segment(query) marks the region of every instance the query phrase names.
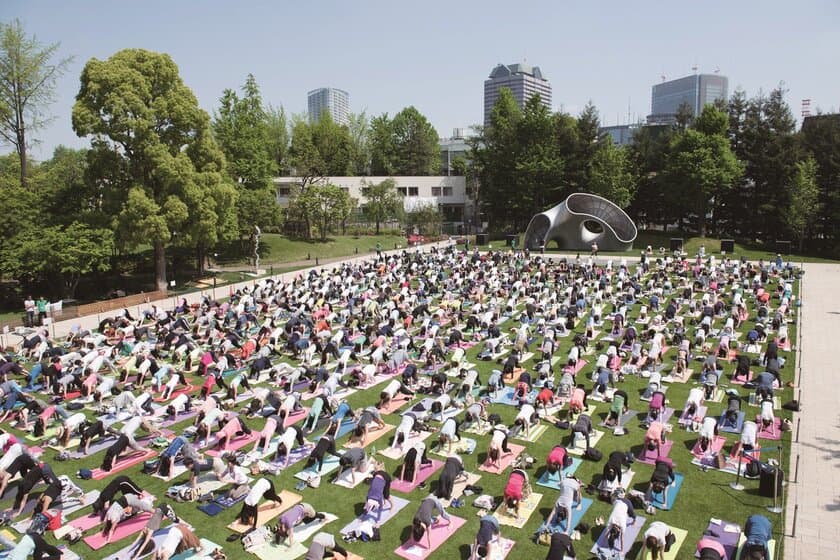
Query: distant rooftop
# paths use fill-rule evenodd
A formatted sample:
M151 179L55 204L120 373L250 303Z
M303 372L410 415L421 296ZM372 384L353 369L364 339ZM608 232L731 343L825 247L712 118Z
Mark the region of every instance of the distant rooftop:
M518 63L509 65L498 64L492 71L489 77L492 79L505 77L517 74L526 74L538 79L545 79L543 76L539 67L533 66L523 63Z

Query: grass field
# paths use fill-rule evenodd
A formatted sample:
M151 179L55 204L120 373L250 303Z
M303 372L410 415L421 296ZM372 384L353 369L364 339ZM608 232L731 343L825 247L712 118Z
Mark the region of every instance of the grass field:
M750 514L763 513L773 520L777 541L782 541L783 520L781 516L767 513L764 507L772 501L757 494L758 481L744 480L746 491L738 492L729 487L735 476L712 470L706 472L692 465L690 451L698 436L675 427L671 435L674 445L670 455L676 463L676 470L686 476L673 511L658 511L647 521L660 520L689 532L676 558L689 558L710 517L715 517L742 525ZM320 488L302 490L303 499L319 510L334 513L340 519L324 529L335 534L359 513L368 488L363 485L351 490L329 484L325 481ZM382 541L378 543L355 543L348 546L350 550L368 559L395 558L393 551L408 537L408 529L419 502L429 491L417 489L408 496L412 502L382 529ZM177 513L198 528L199 534L223 546L230 559L255 559L239 545L224 542L230 531L225 527L239 513L238 505L212 518L197 510L193 503L175 504ZM548 513L558 493L554 490L534 485L534 490L544 496L523 529L502 526L502 535L517 542L508 557L512 560L545 556L546 549L531 541L534 532ZM471 497L463 509L449 509L450 514L465 518L467 524L433 554L432 558L468 558L468 547L478 528L477 509L471 506ZM475 469L484 460L489 437L467 434L478 441L476 453L463 457L467 470L482 475L478 483L486 492L498 498L502 495L509 471L495 476ZM545 457L554 445L568 443L569 433L551 426L535 443L526 443L527 453L536 458L536 467L529 472L533 484L541 472ZM628 424L629 434L620 437L608 432L596 447L606 456L615 449L638 452L645 433L637 420ZM679 414L688 392L696 384L700 363L694 362L695 377L686 384L672 383L667 392L670 405ZM48 449L45 456L59 473L73 473L81 467L98 467L103 454L65 463L52 462L55 452ZM629 377L620 385L630 394L630 409L646 411L647 404L637 399L647 383L643 378ZM125 472L150 492L163 497L169 483L140 473L139 466ZM105 558L131 542L127 539L93 552L82 542L71 547L86 560ZM596 463L585 461L576 474L586 484L596 481L603 467L603 461ZM574 544L580 558L590 558L589 550L601 530L594 528ZM378 388L352 394L348 400L356 408L374 404L378 397ZM467 350L467 358L475 363L483 381L498 364L476 360L480 345ZM633 488L644 490L652 470L651 466L635 463ZM293 474L303 467L299 464L274 479L277 489L294 490ZM592 525L596 516L609 516L610 505L596 500L583 519ZM498 404L491 407L510 426L516 412L516 408ZM793 380L795 359L792 351L782 373L783 381ZM596 403L593 424L599 423L606 415L609 404ZM565 359L572 338L561 338L557 354ZM578 376L579 380L588 379L596 356L586 356L590 363ZM724 407L724 403L708 403L709 415L718 416ZM724 386L735 366L727 362L721 380ZM665 358L666 372L672 364L676 351L672 347ZM80 485L87 489L101 487L103 482L81 481ZM386 458L387 471L395 473L400 463ZM638 541L627 558L642 558ZM398 424L399 414L389 414L384 419L389 424ZM780 391L782 403L792 398L792 389ZM726 452L738 435L721 433L727 437ZM786 453L789 448L791 433L786 433L782 440ZM761 459L779 457L777 450L766 452ZM248 420L248 426L262 428L262 420ZM384 438L370 447L384 448L388 443ZM748 417L759 409L744 405ZM508 330L516 324L511 318L502 326ZM790 325L790 336L796 341L796 327ZM630 319L638 315L638 303L630 314ZM747 330L753 321L747 321L741 330ZM790 413L778 411L779 416L790 417ZM530 350L538 350L539 339ZM530 370L534 361L525 364Z
M311 260L313 265L316 257L323 259L350 256L357 254L364 255L376 250L377 242L385 250L393 249L397 246L405 247L407 242L404 236L387 235L373 236L331 236L326 241L293 239L279 234L268 234L261 235L260 253L261 257L261 267L265 268L268 265ZM248 262L241 255L225 254L219 254L219 263L226 266Z

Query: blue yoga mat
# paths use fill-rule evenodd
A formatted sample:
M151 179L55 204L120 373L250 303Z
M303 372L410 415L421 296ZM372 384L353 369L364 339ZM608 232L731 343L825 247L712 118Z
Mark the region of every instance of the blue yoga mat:
M681 473L675 473L675 481L673 487L668 488L668 499L667 508L665 507L666 505L663 501L663 493L654 492L652 495L652 505L658 509L673 509L674 504L684 479L684 475Z
M514 399L515 389L511 388L503 388L498 394L496 398L492 400L493 403L498 404L503 404L511 406L518 406L520 401ZM537 391L531 391L527 397L528 402L533 402L537 394Z
M595 545L591 548L590 552L597 555L603 552L606 557L612 557L609 555L616 552L620 553L622 559L629 552L638 536L642 526L644 525L646 518L642 516L637 515L635 523L631 524L625 529L624 540L624 550L611 549L608 545L608 528L604 528Z
M735 427L725 423L725 413L720 416L718 423L719 431L722 431L730 433L741 433L743 428L743 424L745 419L745 412L741 411L738 415L738 420Z
M557 490L560 490L561 473L556 474L552 477L546 470L541 477L537 481L537 485L543 486ZM572 458L572 464L567 468L562 470L562 477L569 475L574 474L578 468L582 463L582 458Z
M336 438L337 439L346 435L355 429L357 423L355 419L346 419L340 424Z
M199 505L198 509L210 516L214 516L227 509L214 502L210 502L210 503Z
M574 529L581 521L583 516L592 504L594 500L584 497L581 502L581 509L579 510L573 507L572 512L572 528ZM538 530L539 533L546 531L553 533L560 532L564 532L567 530L565 518L558 523L553 523L549 526L547 526L545 521L543 522Z

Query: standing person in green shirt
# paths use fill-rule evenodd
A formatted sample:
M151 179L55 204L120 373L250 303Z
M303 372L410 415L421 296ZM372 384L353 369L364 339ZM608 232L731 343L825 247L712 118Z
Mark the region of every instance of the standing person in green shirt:
M36 302L37 307L39 315L39 324L43 324L43 320L46 316L49 303L42 295Z

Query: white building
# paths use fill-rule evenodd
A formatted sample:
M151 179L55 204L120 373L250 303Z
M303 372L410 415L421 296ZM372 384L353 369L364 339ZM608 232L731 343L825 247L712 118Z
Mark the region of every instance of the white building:
M308 92L308 115L311 123L318 122L322 113L326 112L330 113L333 121L340 125L348 126L349 100L349 93L343 90L336 88L321 88Z
M395 181L397 191L404 196L404 209L408 211L425 204L435 204L442 213L444 223L461 224L472 215L472 202L467 194L465 176L401 176L389 177L353 176L351 177L326 177L321 180L325 184L333 184L347 191L349 195L359 201L359 212L364 207L365 199L362 191L365 186L379 183L389 178ZM273 179L276 188L278 205L288 206L290 196L294 193L295 187L300 184L301 177L277 177Z

